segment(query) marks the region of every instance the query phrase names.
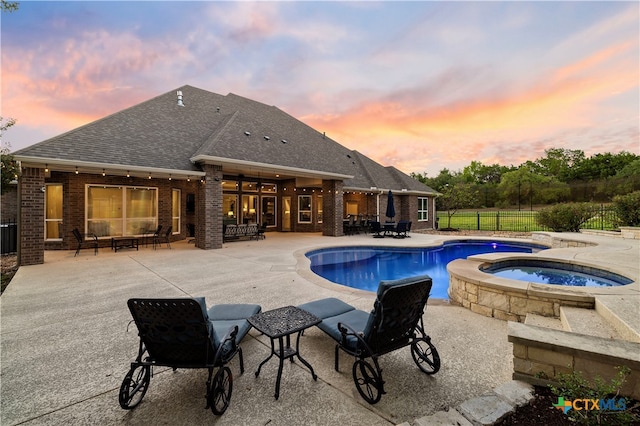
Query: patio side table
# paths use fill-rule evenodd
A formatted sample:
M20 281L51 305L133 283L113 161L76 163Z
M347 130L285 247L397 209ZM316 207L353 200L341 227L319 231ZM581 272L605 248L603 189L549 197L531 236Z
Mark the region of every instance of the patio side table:
M259 313L248 318L249 323L258 330L270 338L271 346L271 353L266 359L262 361L255 373L257 378L263 365L275 355L279 358L279 364L276 383L275 394L275 399L279 399L279 393L284 360L288 358L292 363L295 355L311 372L314 381L318 379L312 367L299 353L299 342L302 331L321 322L321 319L310 313L294 306L286 306L284 307ZM297 332L295 348L291 348L291 343L290 336ZM278 348L275 347L275 340L278 340Z

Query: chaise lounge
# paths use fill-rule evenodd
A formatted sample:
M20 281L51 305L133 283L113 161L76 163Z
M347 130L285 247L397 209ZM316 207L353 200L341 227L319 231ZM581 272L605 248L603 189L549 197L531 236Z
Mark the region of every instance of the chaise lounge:
M140 338L138 354L121 384L119 395L120 406L124 409L133 409L141 402L148 388L153 367L162 366L174 368L207 368L209 373L206 385L206 408L210 408L215 415L222 415L227 409L232 393L233 380L231 371L227 365L235 355L239 355L240 373L244 373L243 355L239 344L251 328L247 318L261 311L261 306L252 304L225 304L215 305L207 310L204 298L179 298L177 299L130 299L127 304L138 329Z
M372 313L356 309L352 306L336 298L326 298L297 306L323 319L317 326L337 342L335 349L335 370L339 372L339 349L355 357L352 369L353 380L360 395L370 404L376 404L385 392L381 369L378 362L378 357L406 346L411 346L411 353L415 363L421 371L427 374L435 374L440 368L440 357L429 336L424 333L423 314L433 282L429 276L425 275L397 280L380 282Z

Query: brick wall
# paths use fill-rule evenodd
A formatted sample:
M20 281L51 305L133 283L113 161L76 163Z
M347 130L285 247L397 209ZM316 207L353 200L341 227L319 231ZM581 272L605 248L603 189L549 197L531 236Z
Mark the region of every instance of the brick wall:
M195 241L196 247L203 249L211 249L222 248L223 240L222 228L223 230L222 199L223 192L221 183L223 176L221 166L211 165L205 165L204 169L206 173L206 183L200 184L198 195L196 197L196 214L199 219L196 225L196 237Z
M2 222L17 222L18 216L18 190L17 185L11 185L7 190L2 192L0 202L0 213Z
M19 237L18 248L20 265L24 266L44 263L44 193L43 189L45 185L44 169L34 168L24 168L19 180L20 202L20 210Z
M344 211L342 191L343 185L341 181L329 181L325 180L323 183L323 216L322 233L326 236L343 236L343 209Z

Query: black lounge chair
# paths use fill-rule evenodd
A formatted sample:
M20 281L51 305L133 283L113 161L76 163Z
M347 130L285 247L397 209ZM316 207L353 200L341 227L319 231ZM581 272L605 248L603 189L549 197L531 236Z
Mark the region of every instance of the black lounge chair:
M435 374L440 368L440 357L429 336L425 334L422 316L427 302L432 284L431 278L426 275L399 280L380 282L372 313L361 311L336 298L322 299L297 306L323 319L317 326L337 342L335 349L335 370L339 371L339 349L355 357L352 369L353 380L360 395L370 404L376 404L385 392L381 369L378 362L378 357L406 346L411 346L411 353L415 363L421 371L427 374Z
M91 233L83 235L78 229L79 228L74 228L72 232L77 241L78 245L74 257L78 256L81 249L84 245L88 245L94 248L94 255L98 255L98 239L96 235Z
M207 368L209 373L206 385L206 408L210 408L214 414L221 415L227 410L232 393L232 373L227 365L235 355L239 354L240 372L244 372L243 355L239 344L251 327L246 318L260 312L262 307L252 304L227 304L215 305L207 310L204 298L179 298L177 299L130 299L127 304L138 329L140 338L138 354L129 371L122 382L119 393L119 404L124 409L133 409L139 404L147 391L151 376L152 367L159 366L177 368Z

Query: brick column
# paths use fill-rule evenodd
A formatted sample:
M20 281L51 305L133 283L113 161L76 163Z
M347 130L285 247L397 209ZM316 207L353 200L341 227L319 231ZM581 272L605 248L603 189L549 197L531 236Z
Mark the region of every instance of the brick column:
M197 248L206 249L213 249L222 248L223 237L222 195L223 195L221 183L223 175L221 166L213 165L204 165L204 170L206 173L206 183L201 183L198 192L196 212L197 216L196 235L195 243Z
M334 180L323 180L323 222L322 231L324 236L343 236L343 182Z
M19 233L18 247L19 259L20 265L24 266L44 263L44 227L45 219L44 215L45 209L45 194L42 189L45 185L45 178L44 169L34 168L23 168L21 176L19 180L19 192L20 196L19 205L19 213L20 217L18 233Z

